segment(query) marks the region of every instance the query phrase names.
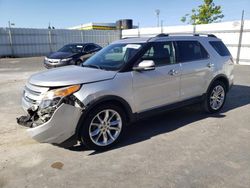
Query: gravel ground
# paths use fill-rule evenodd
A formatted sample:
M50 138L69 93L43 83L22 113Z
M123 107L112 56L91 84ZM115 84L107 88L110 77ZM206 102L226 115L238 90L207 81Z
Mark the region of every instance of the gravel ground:
M115 187L123 188L134 187L181 187L234 187L250 187L250 66L235 66L235 84L229 94L223 112L210 116L199 110L199 105L191 106L150 118L136 123L130 126L126 138L115 148L105 152L99 153L79 147L74 147L66 149L51 145L38 143L30 138L26 133L25 129L16 124L16 117L24 114L20 104L22 89L27 78L35 72L43 70L42 63L43 57L34 58L0 59L0 180L0 187L77 187L106 187L110 188Z

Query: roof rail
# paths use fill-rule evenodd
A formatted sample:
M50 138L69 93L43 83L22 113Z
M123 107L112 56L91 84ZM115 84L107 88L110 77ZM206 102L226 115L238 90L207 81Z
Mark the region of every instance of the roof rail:
M137 38L139 37L123 37L125 38L121 38L120 40L127 39Z
M199 36L204 35L208 37L212 37L217 38L214 34L208 34L202 33L198 33L196 34L195 32L194 36Z
M170 35L168 34L163 33L156 35L156 37L166 37Z
M171 35L190 35L197 36L206 35L208 37L212 37L217 38L214 34L210 34L196 33L174 33L168 34L162 33L155 36L156 37L167 37Z
M207 34L208 37L212 37L217 38L216 35L212 34Z

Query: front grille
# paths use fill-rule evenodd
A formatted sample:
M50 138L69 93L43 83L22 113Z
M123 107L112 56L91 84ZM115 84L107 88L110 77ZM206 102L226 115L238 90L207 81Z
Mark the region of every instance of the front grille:
M26 95L25 91L24 90L24 95L23 96L26 101L32 104L37 104L37 101L32 99L27 96Z
M54 64L60 63L60 59L48 59L48 62Z
M41 92L35 91L34 91L30 89L26 86L25 86L24 90L27 91L32 94L38 96L42 93Z
M24 88L23 95L23 99L29 104L27 104L28 106L39 105L42 99L43 94L49 90L49 89L50 88L37 86L27 83L25 87Z

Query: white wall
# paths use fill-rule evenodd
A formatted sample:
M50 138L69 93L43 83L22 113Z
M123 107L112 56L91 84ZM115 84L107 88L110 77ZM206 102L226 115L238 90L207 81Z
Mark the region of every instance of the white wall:
M141 28L137 29L123 30L122 32L122 36L123 38L127 37L144 36L154 36L162 32L165 33L173 34L178 33L193 33L195 29L196 34L197 33L208 33L215 34L218 38L222 39L225 44L226 44L232 55L235 60L237 56L240 28L240 21L233 21L231 22L223 22L210 24L198 25L194 28L194 27L195 26L191 25L169 26L161 28L159 27ZM240 51L240 58L239 64L246 64L250 65L250 20L245 20L244 23L244 28L242 38L242 43Z

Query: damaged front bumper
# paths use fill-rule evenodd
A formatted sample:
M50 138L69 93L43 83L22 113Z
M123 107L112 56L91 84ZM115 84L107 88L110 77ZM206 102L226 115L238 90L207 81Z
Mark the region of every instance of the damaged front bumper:
M77 86L70 86L54 89L56 90L50 90L49 88L32 85L27 83L24 90L22 101L22 106L25 111L28 112L28 115L17 118L17 123L23 126L28 127L27 131L30 136L37 141L45 143L59 144L59 145L75 135L77 125L82 113L84 107L82 103L75 97L73 93L68 95L59 97L55 96L50 99L46 99L44 96L50 92L60 92L62 93ZM79 86L76 87L79 88Z
M50 119L46 122L42 124L35 127L28 128L27 131L30 136L35 140L39 142L45 143L60 144L71 137L75 134L76 127L82 113L80 109L68 104L62 103L54 112Z

